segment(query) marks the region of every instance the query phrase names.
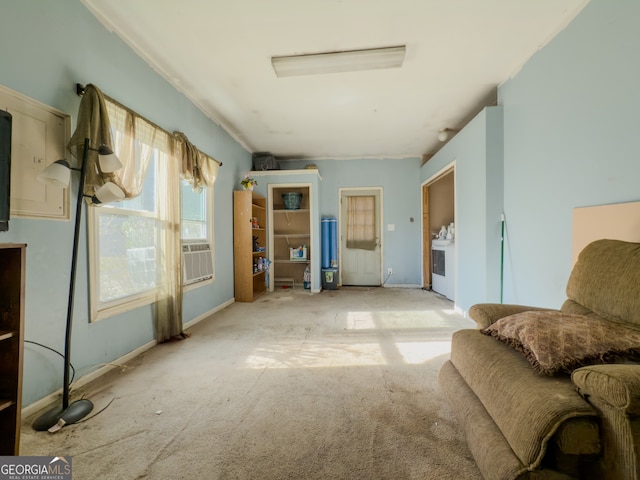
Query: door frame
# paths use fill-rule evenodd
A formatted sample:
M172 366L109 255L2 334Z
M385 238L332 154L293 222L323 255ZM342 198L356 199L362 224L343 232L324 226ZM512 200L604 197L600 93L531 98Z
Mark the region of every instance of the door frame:
M317 206L314 201L314 191L312 183L302 182L288 182L286 183L269 183L267 190L267 254L269 259L275 261L274 250L275 241L274 234L273 190L280 188L308 188L309 196L308 200L309 206L309 228L310 234L309 249L309 263L311 275L311 293L319 293L321 290L321 283L316 282L318 277L316 268L320 267L319 263L315 261L319 256L319 233L317 227L316 216ZM273 267L269 273L269 283L267 287L268 292L273 292L275 288L275 279L274 272L277 268Z
M380 284L382 287L384 280L384 227L383 229L384 221L384 196L383 198L384 190L382 186L367 186L365 187L342 187L338 188L338 223L339 259L339 266L343 265L343 251L342 247L343 239L343 234L342 201L343 195L349 192L374 191L378 192L379 198L379 223L378 227L379 231L380 247ZM342 268L339 268L339 285L342 285Z
M455 231L458 232L457 216L458 203L457 194L456 171L456 161L454 160L439 170L427 179L421 185L421 214L422 248L422 289L431 289L431 245L432 237L429 226L430 218L429 191L429 186L451 172L454 176L454 213ZM457 289L458 275L455 275L454 286L454 293ZM458 241L454 243L455 256L457 259Z

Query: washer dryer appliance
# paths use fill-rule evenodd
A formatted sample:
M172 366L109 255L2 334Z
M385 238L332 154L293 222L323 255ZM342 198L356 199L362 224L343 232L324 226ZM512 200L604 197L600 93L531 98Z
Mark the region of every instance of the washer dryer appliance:
M432 267L431 271L432 275L432 290L446 297L451 300L454 300L454 287L455 283L454 279L455 269L455 246L452 240L433 240L431 255Z

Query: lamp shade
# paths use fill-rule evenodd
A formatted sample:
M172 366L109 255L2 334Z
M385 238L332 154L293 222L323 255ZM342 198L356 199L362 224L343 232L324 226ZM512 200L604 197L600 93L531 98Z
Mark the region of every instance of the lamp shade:
M49 165L38 174L37 179L40 182L57 186L64 188L68 187L70 182L70 174L71 168L69 164L66 160L58 160Z
M104 184L97 190L92 198L93 203L97 204L108 203L119 201L125 199L125 193L120 187L110 181Z
M100 168L102 172L109 173L116 171L122 168L122 164L111 148L105 145L101 145L98 149L98 159Z

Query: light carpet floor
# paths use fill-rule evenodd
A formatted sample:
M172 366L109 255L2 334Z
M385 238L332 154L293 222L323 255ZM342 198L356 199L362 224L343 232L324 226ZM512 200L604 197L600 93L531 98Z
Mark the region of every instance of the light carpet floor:
M24 421L20 455L72 455L74 480L111 479L253 479L257 480L304 479L395 479L482 479L455 419L436 383L438 368L448 358L451 334L460 328L474 328L475 324L453 312L451 302L433 293L417 289L375 288L343 288L312 295L302 290L282 290L264 295L252 304L235 303L191 328L187 340L159 345L75 393L93 400L97 415L53 434L31 430L29 418Z

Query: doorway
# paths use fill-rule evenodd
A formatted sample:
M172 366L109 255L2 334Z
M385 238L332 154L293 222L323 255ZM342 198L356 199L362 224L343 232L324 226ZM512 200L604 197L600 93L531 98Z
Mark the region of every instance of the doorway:
M439 265L433 265L434 258L439 259L439 255L433 256L433 241L443 227L447 227L453 222L455 231L455 166L451 165L429 179L422 187L422 231L423 241L422 251L423 263L423 289L433 289L433 268L439 269ZM449 256L453 256L455 241L455 234L450 245L438 246L438 249L450 251Z
M340 217L339 221L340 235L340 272L342 285L363 286L380 286L382 282L382 251L381 230L382 226L381 211L382 188L367 187L354 189L340 189Z

